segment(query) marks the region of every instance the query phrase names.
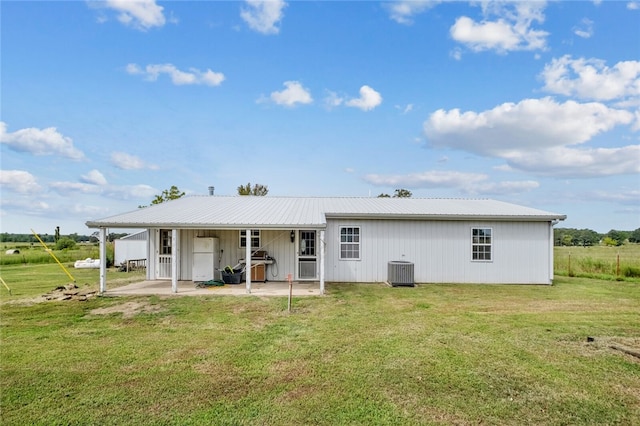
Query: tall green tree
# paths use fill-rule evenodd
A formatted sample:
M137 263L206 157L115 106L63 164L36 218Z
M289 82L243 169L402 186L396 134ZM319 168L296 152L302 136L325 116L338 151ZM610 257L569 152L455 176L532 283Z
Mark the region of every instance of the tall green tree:
M174 200L180 198L185 195L185 192L180 191L177 186L173 185L168 190L164 190L160 195L156 195L154 199L152 200L151 205L159 204L167 201ZM140 205L137 207L142 208L147 207Z
M412 196L412 192L406 189L396 189L394 193L393 198L411 198ZM378 197L379 198L388 198L392 197L390 195L385 193L381 193Z
M181 191L174 185L169 189L163 191L161 195L156 195L155 199L152 202L152 204L159 204L163 202L172 200L180 198L186 194Z
M406 189L396 189L393 197L396 198L411 198L412 196L412 192Z
M266 185L258 184L254 184L253 187L251 186L250 182L246 185L241 185L237 187L238 195L247 195L262 196L266 196L268 192L268 188Z
M622 245L624 242L628 237L628 232L611 229L606 235L608 237L616 243L615 245Z

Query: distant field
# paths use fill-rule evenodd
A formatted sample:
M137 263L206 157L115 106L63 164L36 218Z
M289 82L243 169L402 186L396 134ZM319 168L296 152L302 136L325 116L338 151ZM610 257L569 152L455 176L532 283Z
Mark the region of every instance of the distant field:
M41 295L48 292L57 287L75 281L77 285L97 288L99 281L99 269L77 269L73 267L75 261L88 258L99 259L99 247L94 244L78 244L76 248L71 250L52 250L52 252L73 278L72 280L50 254L38 243L34 244L26 243L1 243L0 248L0 276L5 282L11 291L11 296L4 285L0 284L0 296L14 298ZM120 273L111 267L108 277L111 286L144 278L144 271L138 271L134 273ZM5 254L7 249L19 249L19 254ZM108 256L113 254L112 245L108 245Z
M55 263L55 260L45 250L40 243L0 243L0 265L23 264L50 263ZM89 258L99 258L99 247L95 244L77 244L76 248L69 250L51 250L61 262L75 262L76 260ZM16 249L20 252L16 254L6 254L7 249ZM52 243L47 246L52 249L56 245Z
M554 264L555 274L565 276L588 277L606 279L633 279L640 278L640 244L626 244L618 247L597 246L587 247L555 247L554 254Z

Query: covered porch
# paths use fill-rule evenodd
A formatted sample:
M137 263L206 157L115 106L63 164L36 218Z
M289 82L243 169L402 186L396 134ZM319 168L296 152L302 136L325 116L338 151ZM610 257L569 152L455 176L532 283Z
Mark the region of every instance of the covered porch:
M323 294L325 281L324 229L281 227L240 228L217 225L206 228L200 225L197 229L181 228L148 228L147 255L147 273L146 282L107 291L107 270L105 262L101 262L100 281L100 294L126 293L133 294L162 294L168 289L171 293L210 294L215 290L218 294L260 294L271 295L280 293L288 295L288 280L295 282L294 288L317 288L318 294ZM237 268L241 269L242 282L224 280L226 286L195 286L199 283L222 280L225 273L232 268L235 273ZM108 229L104 226L100 231L100 258L106 258L106 238ZM303 294L314 294L308 290L301 290Z

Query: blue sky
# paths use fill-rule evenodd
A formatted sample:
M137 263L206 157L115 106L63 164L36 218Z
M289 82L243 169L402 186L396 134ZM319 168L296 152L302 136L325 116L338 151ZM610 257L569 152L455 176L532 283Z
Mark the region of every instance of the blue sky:
M457 1L226 1L156 1L110 0L106 1L1 1L0 219L2 232L53 232L89 234L85 221L133 210L174 184L188 194L207 194L207 186L215 186L216 195L236 195L238 185L249 182L267 185L271 196L375 196L404 187L416 197L492 198L568 215L561 227L631 230L640 226L640 1L467 2Z

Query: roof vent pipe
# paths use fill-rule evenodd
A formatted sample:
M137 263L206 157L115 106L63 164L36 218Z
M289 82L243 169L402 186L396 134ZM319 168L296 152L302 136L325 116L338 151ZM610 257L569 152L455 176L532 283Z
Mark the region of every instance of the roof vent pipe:
M210 186L208 187L209 195L209 196L213 196L214 194L215 187L214 186Z

